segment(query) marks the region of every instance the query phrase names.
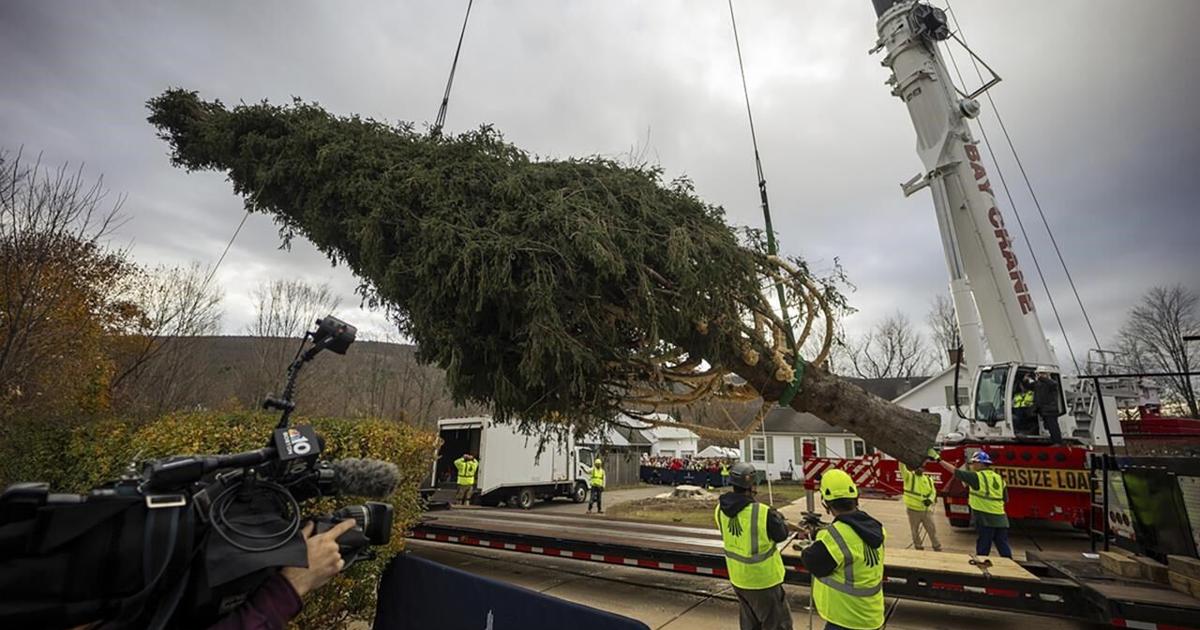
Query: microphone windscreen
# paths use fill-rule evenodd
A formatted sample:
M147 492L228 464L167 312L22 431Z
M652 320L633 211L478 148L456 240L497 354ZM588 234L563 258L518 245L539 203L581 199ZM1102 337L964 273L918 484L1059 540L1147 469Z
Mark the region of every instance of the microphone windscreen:
M395 491L400 481L400 474L397 466L389 462L373 459L347 458L333 461L329 464L334 471L334 486L339 494L364 497L383 498L390 497Z

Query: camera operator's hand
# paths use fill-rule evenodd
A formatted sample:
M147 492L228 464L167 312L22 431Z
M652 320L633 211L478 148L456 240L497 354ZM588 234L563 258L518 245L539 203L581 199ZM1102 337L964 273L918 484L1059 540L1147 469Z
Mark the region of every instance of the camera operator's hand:
M308 593L324 585L344 567L344 561L340 553L337 538L342 534L355 526L355 521L347 519L338 523L326 532L313 536L314 524L308 523L302 533L306 540L308 556L308 568L288 567L281 569L280 574L288 581L299 596L303 597Z

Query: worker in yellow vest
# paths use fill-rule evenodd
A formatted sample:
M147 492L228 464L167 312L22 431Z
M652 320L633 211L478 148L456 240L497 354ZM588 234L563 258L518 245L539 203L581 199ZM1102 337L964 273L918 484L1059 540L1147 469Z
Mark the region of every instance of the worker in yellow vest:
M886 530L880 522L858 508L858 488L844 470L832 469L823 474L820 483L820 495L826 510L834 516L833 524L819 530L813 544L804 550L801 557L804 566L812 576L812 599L818 613L826 622L825 630L874 630L883 626L885 618L882 586L884 567L884 545Z
M590 481L590 497L587 509L587 513L591 513L593 504L597 506L599 514L603 514L602 500L602 496L606 483L605 471L603 468L603 462L601 458L596 458L591 470Z
M786 571L776 544L787 540L789 527L783 516L777 511L755 500L757 476L754 466L745 462L738 462L730 470L731 491L721 495L713 517L722 536L727 571L739 603L739 618L740 630L792 630L792 617L782 585Z
M1038 435L1038 418L1034 411L1034 380L1032 375L1027 374L1017 380L1014 385L1015 393L1013 397L1013 430L1016 435Z
M937 452L930 448L930 457L961 481L968 487L969 493L968 501L971 511L971 519L977 531L976 555L988 556L993 543L1002 557L1011 558L1012 552L1008 542L1009 521L1006 515L1005 507L1008 497L1005 479L990 468L992 461L989 455L981 450L973 454L968 465L969 469L958 469L941 459Z
M933 479L924 473L923 469L910 470L901 462L900 467L903 485L903 501L905 505L914 548L923 551L923 538L927 536L934 551L941 551L942 547L938 538L933 516L933 512L937 494ZM926 532L924 537L921 533L922 528Z
M478 460L470 453L466 453L453 462L457 472L457 483L458 487L457 500L464 505L470 502L474 489L476 474L479 464Z
M725 487L729 486L730 482L730 469L728 463L722 460L720 467L721 486Z

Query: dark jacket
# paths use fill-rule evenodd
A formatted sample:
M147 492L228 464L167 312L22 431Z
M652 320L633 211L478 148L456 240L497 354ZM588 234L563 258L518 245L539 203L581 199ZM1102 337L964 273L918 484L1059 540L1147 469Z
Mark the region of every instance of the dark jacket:
M303 605L302 601L286 578L279 574L275 574L264 582L250 597L246 602L213 625L207 630L286 630L289 621L299 613Z
M753 503L754 499L747 493L729 492L720 496L719 502L722 513L728 518L733 519L744 509ZM775 542L782 542L788 538L788 531L785 518L774 508L769 508L767 519L767 532L770 539Z
M1040 416L1056 416L1060 415L1058 385L1052 378L1040 378L1035 381L1033 390L1034 394L1033 410Z
M884 539L882 523L861 510L837 516L834 521L848 524L864 542L868 549L868 558L882 546ZM803 552L801 560L806 570L816 577L825 577L833 573L837 568L837 563L823 542L816 542Z

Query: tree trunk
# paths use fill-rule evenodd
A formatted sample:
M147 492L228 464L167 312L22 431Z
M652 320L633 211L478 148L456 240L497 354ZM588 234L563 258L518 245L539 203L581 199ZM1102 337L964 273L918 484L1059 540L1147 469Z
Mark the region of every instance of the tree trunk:
M831 374L819 367L807 364L798 391L789 406L796 411L812 413L823 420L852 432L876 448L913 468L923 465L928 449L934 445L940 425L940 418L935 414L923 413L901 407L872 394ZM775 367L764 352L763 357L756 365L750 366L741 361L733 361L727 364L733 372L742 377L768 401L778 401L788 384L774 379Z

